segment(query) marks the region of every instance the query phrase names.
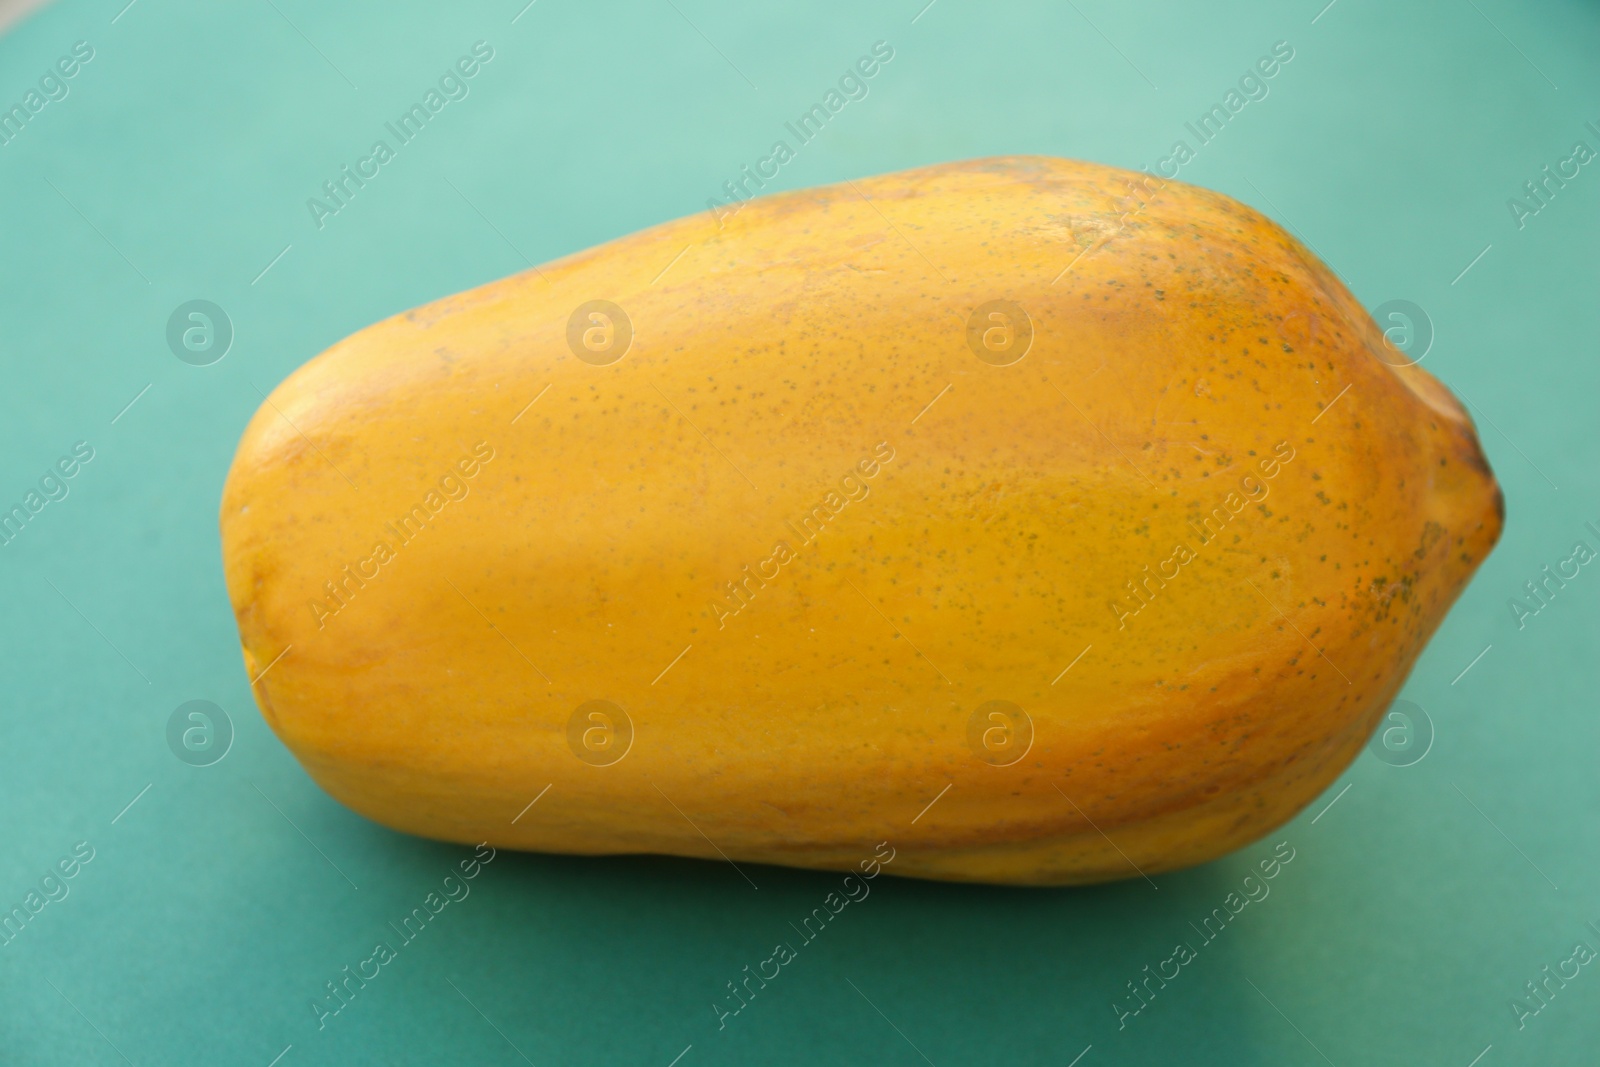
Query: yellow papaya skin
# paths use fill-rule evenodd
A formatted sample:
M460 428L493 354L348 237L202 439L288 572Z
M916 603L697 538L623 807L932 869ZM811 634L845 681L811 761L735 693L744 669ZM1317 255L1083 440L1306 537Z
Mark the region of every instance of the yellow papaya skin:
M899 876L1056 886L1149 875L1208 861L1270 833L1316 797L1359 753L1420 651L1501 531L1504 504L1465 411L1437 381L1401 356L1336 277L1282 228L1224 195L1101 166L1040 156L946 164L749 201L735 213L674 221L383 321L341 341L283 381L245 430L221 499L225 575L255 696L267 722L322 788L352 809L394 829L450 841L559 853L658 853L825 869L853 869L889 841Z

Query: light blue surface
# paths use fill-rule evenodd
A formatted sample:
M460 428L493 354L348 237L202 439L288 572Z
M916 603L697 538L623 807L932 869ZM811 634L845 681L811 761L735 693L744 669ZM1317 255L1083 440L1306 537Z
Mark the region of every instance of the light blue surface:
M80 841L94 852L0 951L0 1063L13 1064L523 1063L962 1063L1439 1064L1593 1063L1600 979L1588 965L1520 1027L1511 1000L1600 934L1596 688L1600 578L1587 567L1521 627L1507 602L1581 538L1600 549L1596 431L1600 165L1589 163L1521 226L1506 203L1581 140L1600 147L1600 10L1592 3L1303 4L999 3L744 5L695 0L631 3L318 4L289 0L231 5L114 0L51 6L0 39L0 105L11 107L82 40L94 54L0 151L0 505L19 501L80 440L94 453L0 553L0 905L20 904ZM722 864L499 855L321 1031L308 1005L471 853L390 833L341 808L312 784L253 709L221 576L215 512L237 435L268 389L325 346L381 317L704 206L880 40L895 56L778 176L783 189L985 154L1040 153L1152 166L1280 40L1294 56L1178 175L1260 207L1311 243L1369 308L1404 299L1422 307L1435 337L1425 365L1471 403L1508 503L1506 535L1426 652L1403 692L1432 722L1432 749L1411 767L1363 756L1324 798L1278 835L1297 850L1270 888L1123 1029L1111 1005L1272 851L1266 842L1198 870L1083 891L1018 891L883 880L722 1031L708 1005L832 888L834 876L764 868L756 894ZM494 57L322 227L305 204L481 40ZM236 734L224 758L203 768L180 762L166 740L173 710L197 698L222 706ZM196 298L224 308L235 334L224 359L195 367L168 349L168 317Z

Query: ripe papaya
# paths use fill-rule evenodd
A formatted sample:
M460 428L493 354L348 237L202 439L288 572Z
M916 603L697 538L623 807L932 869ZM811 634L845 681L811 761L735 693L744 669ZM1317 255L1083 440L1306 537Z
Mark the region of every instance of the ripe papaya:
M1011 156L951 164L746 201L738 210L674 221L395 316L339 342L280 383L245 429L220 502L224 569L253 691L266 721L324 790L356 811L398 830L446 840L561 853L660 853L827 869L850 869L890 845L893 874L991 883L1076 884L1149 874L1207 861L1269 833L1316 797L1357 755L1442 617L1500 534L1504 505L1467 413L1445 388L1394 346L1333 273L1278 225L1225 195L1100 165Z

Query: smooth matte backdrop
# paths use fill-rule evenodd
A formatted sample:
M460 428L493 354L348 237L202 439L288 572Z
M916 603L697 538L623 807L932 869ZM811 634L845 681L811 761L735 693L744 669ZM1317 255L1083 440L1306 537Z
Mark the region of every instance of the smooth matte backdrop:
M1527 994L1583 942L1600 950L1597 723L1600 567L1588 565L1522 619L1508 603L1583 540L1600 551L1596 398L1600 383L1600 161L1532 201L1523 186L1600 138L1600 6L1577 0L1523 6L1500 0L1155 3L878 0L754 6L717 0L414 2L99 0L47 6L0 37L0 109L21 103L80 41L93 51L0 150L0 506L16 504L80 441L94 454L0 551L0 910L20 906L82 841L93 854L0 949L0 1062L7 1064L642 1064L1331 1064L1483 1066L1592 1062L1600 1035L1600 966ZM471 852L388 832L338 806L310 781L254 708L222 579L216 519L220 489L240 432L268 390L324 347L382 317L668 219L699 211L880 40L895 56L772 183L788 189L971 156L1040 152L1132 167L1159 165L1181 138L1196 152L1178 176L1253 204L1309 242L1369 308L1399 308L1395 336L1470 404L1508 502L1506 534L1414 669L1386 761L1368 751L1315 805L1266 841L1196 870L1078 890L997 889L882 878L723 1030L710 1007L838 883L835 875L751 867L758 891L723 863L502 854L323 1029L310 1006ZM320 228L306 204L479 40L494 59ZM1144 1010L1120 1021L1114 1007L1280 840L1296 857ZM168 740L173 710L194 699L220 706L234 734L222 760L195 767ZM1294 58L1205 146L1187 129L1280 41ZM214 302L232 328L227 354L174 355L168 318L192 300Z

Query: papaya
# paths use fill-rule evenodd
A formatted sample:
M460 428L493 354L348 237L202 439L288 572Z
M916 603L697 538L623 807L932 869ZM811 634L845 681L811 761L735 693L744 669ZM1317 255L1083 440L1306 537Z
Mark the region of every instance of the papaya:
M1441 619L1499 536L1505 506L1468 414L1441 384L1397 347L1331 271L1282 227L1226 195L1105 166L1040 156L965 161L771 196L667 223L388 318L339 342L281 382L245 428L220 501L221 553L252 692L269 726L323 789L354 811L393 829L447 841L565 854L656 853L725 861L756 885L756 863L1002 884L1066 885L1139 877L1209 861L1272 832L1319 795L1358 755Z

